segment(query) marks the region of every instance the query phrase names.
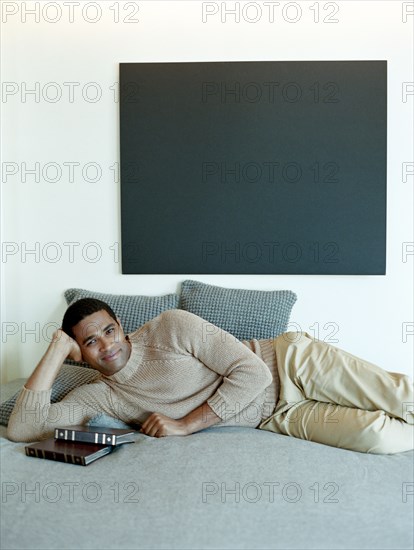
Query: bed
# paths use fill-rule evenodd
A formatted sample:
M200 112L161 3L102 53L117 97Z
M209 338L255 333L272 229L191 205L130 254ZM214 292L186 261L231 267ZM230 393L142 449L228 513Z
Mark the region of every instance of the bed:
M1 506L1 547L5 549L247 549L412 549L414 542L414 451L390 455L375 455L341 449L252 428L214 426L188 436L153 438L137 432L133 443L123 445L119 449L86 467L25 457L24 443L13 443L6 438L6 426L0 426L2 499ZM1 401L7 401L26 381L20 378L3 386ZM111 419L100 418L101 425Z

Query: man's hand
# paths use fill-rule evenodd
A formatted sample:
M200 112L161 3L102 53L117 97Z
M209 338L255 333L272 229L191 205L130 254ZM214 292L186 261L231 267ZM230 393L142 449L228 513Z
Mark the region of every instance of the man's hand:
M52 343L66 350L67 354L67 358L71 359L75 361L82 361L82 354L79 346L77 342L61 329L57 329L54 333L52 337Z
M25 385L28 390L39 391L49 390L52 386L61 367L67 357L76 361L82 361L82 354L79 346L76 341L67 335L62 329L58 329L53 334L52 339L46 352L29 378Z
M174 435L182 436L190 434L187 424L183 419L177 420L172 419L160 413L152 413L145 421L142 425L140 432L153 437L160 437Z
M216 415L206 401L194 410L181 419L175 420L159 413L152 413L143 423L140 431L148 435L156 437L161 437L171 435L188 435L218 423L222 420Z

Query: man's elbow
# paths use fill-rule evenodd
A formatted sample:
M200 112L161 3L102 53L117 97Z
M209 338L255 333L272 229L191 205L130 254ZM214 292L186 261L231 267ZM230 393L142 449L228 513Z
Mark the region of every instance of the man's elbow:
M39 441L48 437L51 434L37 433L27 425L20 423L9 422L6 433L7 438L11 441L16 442L32 442Z
M9 424L7 427L6 435L9 440L15 442L21 442L26 441L24 438L24 433L23 435L20 431L15 429L13 425L12 427L9 422Z
M263 370L263 380L264 388L268 387L273 381L273 376L268 367L266 365Z

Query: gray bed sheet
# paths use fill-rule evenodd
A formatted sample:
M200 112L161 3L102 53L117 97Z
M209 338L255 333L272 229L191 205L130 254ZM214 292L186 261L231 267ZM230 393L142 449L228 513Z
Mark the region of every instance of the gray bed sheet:
M213 427L185 437L154 438L138 433L135 443L124 445L115 452L85 467L26 457L23 443L14 443L6 439L6 428L0 427L2 500L1 521L1 549L265 549L413 549L414 451L392 455L373 455L340 449L255 429L232 427Z

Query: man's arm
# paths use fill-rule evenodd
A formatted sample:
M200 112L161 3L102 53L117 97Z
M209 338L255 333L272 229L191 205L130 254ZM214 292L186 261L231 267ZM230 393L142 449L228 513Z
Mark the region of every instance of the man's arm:
M174 435L188 435L206 428L221 422L221 418L215 414L206 401L181 419L175 420L159 413L153 413L143 423L140 431L150 436L159 437Z
M92 418L96 413L96 405L89 395L80 387L73 390L60 402L51 404L51 387L66 357L81 360L81 352L76 342L59 329L54 334L51 342L46 352L21 390L9 419L7 430L7 437L13 441L37 441L51 436L56 425L82 424L86 420Z
M153 327L168 335L168 339L172 349L195 357L206 367L223 377L222 382L213 395L206 400L213 412L225 422L244 409L268 386L272 383L273 379L271 372L265 362L234 336L222 329L189 312L182 310L167 310L158 317L159 321L158 326Z
M77 343L59 328L53 335L52 340L46 352L27 381L25 387L33 391L39 391L50 390L63 363L68 356L76 361L81 361L82 357L80 349Z
M182 418L175 420L159 413L152 413L142 425L141 431L145 434L160 437L166 435L187 435L231 418L238 410L242 410L261 392L272 382L272 376L268 367L262 360L232 335L197 316L182 310L168 310L159 316L157 325L153 323L154 339L156 339L156 333L162 333L166 339L162 344L170 346L172 350L192 355L207 367L223 377L223 382L212 395L200 406Z

